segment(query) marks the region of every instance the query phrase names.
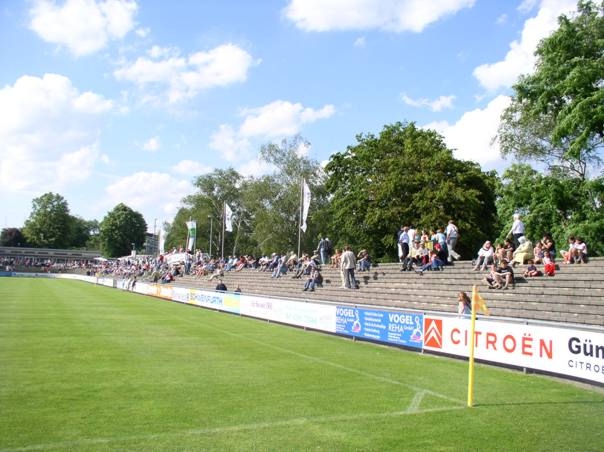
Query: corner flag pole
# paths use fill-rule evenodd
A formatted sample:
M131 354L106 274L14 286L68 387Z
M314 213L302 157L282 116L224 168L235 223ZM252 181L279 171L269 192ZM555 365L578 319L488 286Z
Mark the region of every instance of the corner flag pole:
M474 377L474 363L475 341L475 332L476 310L476 303L477 289L475 284L472 290L471 316L470 335L469 361L468 382L468 388L467 407L473 407Z
M300 183L300 200L299 215L298 236L298 244L297 253L298 259L300 259L301 243L301 238L302 216L303 203L304 195L304 179L302 179Z

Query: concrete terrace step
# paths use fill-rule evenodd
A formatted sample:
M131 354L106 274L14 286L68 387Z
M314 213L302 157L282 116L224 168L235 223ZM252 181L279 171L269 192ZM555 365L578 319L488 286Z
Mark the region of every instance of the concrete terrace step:
M324 286L313 292L302 291L306 278L294 279L289 274L279 278L271 278L270 273L246 269L240 272L227 272L222 279L231 291L239 284L244 293L295 299L347 304L393 307L425 311L457 312L456 294L460 291L470 292L476 284L494 316L501 316L575 323L602 326L604 322L604 280L600 277L604 272L604 258L596 258L588 264L574 265L561 265L554 277L521 278L523 266L515 267L516 281L515 288L507 290L488 290L482 281L486 272L473 272L470 261L458 262L442 271L425 272L422 277L414 272L401 272L399 264L383 264L373 268L368 272L357 272L355 276L359 283L359 290L341 289L340 271L323 266ZM218 280L209 281L207 277L197 279L191 276L179 277L175 285L213 290Z

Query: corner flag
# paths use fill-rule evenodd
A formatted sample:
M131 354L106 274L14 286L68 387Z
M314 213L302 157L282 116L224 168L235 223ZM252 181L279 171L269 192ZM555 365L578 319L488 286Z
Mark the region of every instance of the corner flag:
M487 306L485 301L479 293L475 286L474 286L472 294L472 309L473 311L478 310L485 314L486 315L490 315L490 313Z
M472 291L472 304L469 347L469 359L468 382L468 390L467 407L473 407L474 383L474 355L476 342L475 337L476 309L478 309L486 315L490 314L485 301L478 292L476 285L474 285Z

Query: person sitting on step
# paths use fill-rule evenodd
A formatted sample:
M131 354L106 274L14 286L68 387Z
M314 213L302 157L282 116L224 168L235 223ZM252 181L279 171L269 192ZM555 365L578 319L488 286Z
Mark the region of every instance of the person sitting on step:
M315 287L322 287L323 278L319 269L315 266L311 272L305 284L303 291L307 291L310 290L311 292L315 290Z
M479 250L477 254L477 258L475 259L474 264L473 270L476 271L482 270L485 271L488 265L493 264L494 260L494 250L490 241L486 241L483 245Z
M535 264L533 259L529 259L527 263L527 266L523 274L524 277L538 277L543 276L543 272L539 270Z
M580 237L576 237L574 246L571 253L571 263L579 264L583 263L587 263L588 256L587 251L587 247L582 238Z
M501 289L506 290L511 285L513 289L515 287L514 280L514 273L512 267L509 263L507 259L504 259L494 275L495 279L496 285L499 285Z
M415 271L422 276L424 271L429 270L435 271L444 270L445 261L440 259L436 251L432 250L430 253L430 259L428 263L423 265L420 269Z

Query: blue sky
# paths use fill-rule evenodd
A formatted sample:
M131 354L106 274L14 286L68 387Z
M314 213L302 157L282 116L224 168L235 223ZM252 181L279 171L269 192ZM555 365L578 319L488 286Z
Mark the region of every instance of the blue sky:
M502 111L509 103L510 88L519 75L533 71L535 45L556 28L559 14L571 14L576 8L575 0L279 0L183 0L172 2L157 0L3 0L0 4L0 227L21 227L31 211L31 200L47 192L60 193L68 202L73 215L100 221L120 201L142 213L150 229L164 221L171 221L183 197L194 192L193 178L217 168L233 167L244 175L258 175L271 170L256 158L261 145L299 134L311 143L299 152L322 162L356 142L357 133L378 133L384 125L406 120L439 131L457 158L479 162L484 170L502 170L512 162L501 160L497 144L491 143Z

